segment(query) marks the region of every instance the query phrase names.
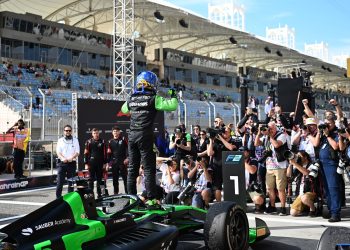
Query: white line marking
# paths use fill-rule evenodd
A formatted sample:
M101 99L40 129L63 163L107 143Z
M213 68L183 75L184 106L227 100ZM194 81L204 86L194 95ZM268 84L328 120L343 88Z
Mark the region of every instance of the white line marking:
M279 222L293 224L301 224L306 225L304 224L311 225L318 225L323 226L321 225L328 226L341 226L350 227L350 222L348 221L343 221L335 223L330 223L325 219L321 217L317 217L313 219L308 220L304 219L300 219L301 217L295 218L297 217L288 216L284 218L280 218L276 216L276 218L270 217L271 216L261 215L251 214L247 214L248 219L255 219L255 217L259 218L263 220L268 224L268 222Z
M10 196L15 194L19 194L28 193L34 192L47 190L56 189L55 185L54 187L41 188L28 190L20 191L16 192L12 192L1 194L0 193L0 197L5 196ZM66 185L65 185L64 188L68 186Z
M42 206L47 204L47 203L31 202L18 201L8 200L0 200L0 204L10 204L23 205L38 206Z
M25 214L21 215L9 217L4 218L0 219L0 222L9 220L18 219L27 215L28 214Z

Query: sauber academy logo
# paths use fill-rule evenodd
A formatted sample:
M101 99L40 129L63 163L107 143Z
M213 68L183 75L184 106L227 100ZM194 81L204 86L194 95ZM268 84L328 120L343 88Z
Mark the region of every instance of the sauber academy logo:
M22 229L21 234L25 236L29 236L33 233L33 229L31 228L24 228L26 229Z

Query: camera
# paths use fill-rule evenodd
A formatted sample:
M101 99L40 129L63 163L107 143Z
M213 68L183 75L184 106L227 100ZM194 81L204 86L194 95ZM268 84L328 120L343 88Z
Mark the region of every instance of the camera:
M253 181L248 187L247 191L250 192L257 192L258 194L262 194L264 193L260 184L254 181Z
M343 174L347 165L347 162L342 159L340 159L338 164L337 171L338 174Z
M268 126L266 124L262 124L260 128L260 131L264 132L268 130Z
M319 125L318 126L319 131L320 130L323 130L329 127L328 126L327 124L321 124Z
M272 156L272 151L270 150L265 150L264 152L263 150L262 157L259 161L258 159L258 163L262 163L266 161L267 158Z
M338 128L338 133L343 134L347 132L350 132L345 128L340 128L339 130Z
M177 145L180 145L181 143L181 139L177 139L176 142Z
M224 133L225 133L225 128L223 127L221 128L209 128L207 129L207 133L208 133L210 138L214 138L218 135L220 135Z
M285 155L283 156L289 160L296 160L298 163L298 159L300 161L301 159L299 158L301 157L289 150L286 150L288 151L285 151L283 155Z
M310 171L309 176L314 177L312 178L316 178L318 175L319 168L320 166L319 162L315 162L309 166L308 169Z

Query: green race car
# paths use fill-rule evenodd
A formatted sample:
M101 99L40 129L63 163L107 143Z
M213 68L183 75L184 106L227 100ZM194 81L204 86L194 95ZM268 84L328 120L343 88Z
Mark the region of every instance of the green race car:
M92 191L87 186L85 180L77 180L77 191L69 193L60 198L55 200L20 219L8 225L0 230L0 249L34 249L38 250L59 249L77 250L82 249L106 250L113 249L176 249L179 235L203 229L205 245L209 249L247 249L252 244L269 236L270 232L264 221L256 218L256 228L249 228L248 219L243 209L231 202L226 201L213 204L208 211L190 206L174 205L163 205L150 209L145 207L137 196L129 195L116 195L104 197L96 200Z

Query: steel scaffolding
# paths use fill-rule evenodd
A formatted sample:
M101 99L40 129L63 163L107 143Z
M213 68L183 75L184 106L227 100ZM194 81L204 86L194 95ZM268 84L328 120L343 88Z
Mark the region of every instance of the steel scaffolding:
M113 17L114 21L113 30L113 70L114 68L113 77L113 94L116 96L120 96L125 98L129 96L133 90L134 78L134 36L133 38L134 30L134 0L113 0Z

